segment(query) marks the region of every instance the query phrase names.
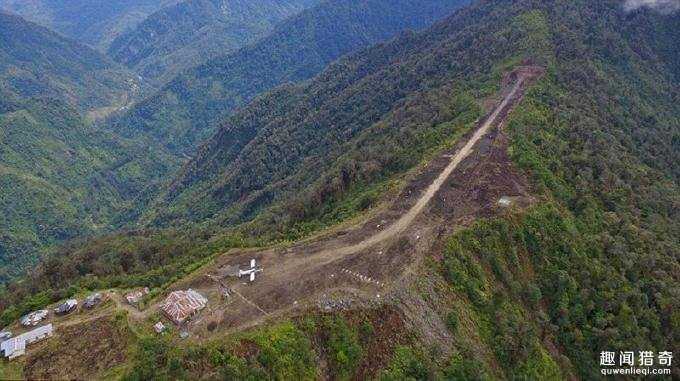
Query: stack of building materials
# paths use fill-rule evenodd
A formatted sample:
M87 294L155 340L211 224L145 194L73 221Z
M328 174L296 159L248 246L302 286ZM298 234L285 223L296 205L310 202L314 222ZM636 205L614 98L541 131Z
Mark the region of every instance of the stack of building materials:
M173 321L175 324L180 325L204 308L207 304L207 299L197 292L191 289L184 291L174 291L168 296L161 306L161 309L169 319Z
M78 302L76 299L68 299L56 307L54 310L55 313L60 315L64 315L69 313L73 311L77 308Z
M83 306L88 309L94 308L97 305L103 300L103 297L101 293L97 292L88 296L83 302Z
M2 355L10 360L25 354L26 346L28 345L42 340L53 335L53 328L52 324L46 325L4 341L0 343L0 351Z
M128 303L135 306L140 302L142 298L150 292L148 287L144 287L143 289L139 289L131 292L125 295L125 297Z
M30 313L24 316L20 319L20 323L25 326L36 326L37 324L48 316L49 312L48 310L39 310Z

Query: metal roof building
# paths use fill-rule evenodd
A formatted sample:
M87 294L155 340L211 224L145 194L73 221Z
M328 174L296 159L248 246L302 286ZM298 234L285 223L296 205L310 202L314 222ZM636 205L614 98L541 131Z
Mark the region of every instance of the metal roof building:
M161 305L161 309L169 319L173 321L175 324L180 325L204 308L207 304L207 299L199 293L191 289L184 291L175 291L171 293Z
M54 310L55 313L63 315L71 312L77 308L78 302L76 299L68 299L56 307Z
M89 309L93 308L100 303L103 299L103 297L101 293L97 292L88 296L84 301L82 306Z
M44 319L48 316L49 312L48 310L40 310L29 313L20 319L20 323L25 326L34 326Z
M159 334L163 332L164 331L166 327L165 326L162 322L159 321L153 326L155 331Z
M44 339L53 335L53 328L52 324L46 325L4 341L0 345L0 352L2 352L3 356L11 360L25 354L25 350L27 345Z

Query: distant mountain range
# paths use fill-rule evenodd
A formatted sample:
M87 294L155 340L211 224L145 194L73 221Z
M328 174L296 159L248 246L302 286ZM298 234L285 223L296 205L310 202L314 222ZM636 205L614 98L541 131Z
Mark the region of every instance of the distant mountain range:
M226 40L218 38L229 29L244 32L228 43L234 47L265 32L286 15L299 13L275 28L270 36L240 51L214 59L179 76L155 95L125 110L148 89L147 82L96 50L14 15L0 14L0 108L0 126L3 130L0 146L4 195L0 210L6 217L0 223L4 233L0 251L0 281L18 273L42 253L65 240L102 233L121 226L134 226L164 183L169 182L201 141L211 135L220 120L238 106L283 82L311 77L333 59L399 33L404 29L424 27L465 2L449 0L429 0L415 6L410 2L372 0L362 3L344 0L331 0L304 11L313 1L273 1L253 7L255 3L194 1L164 8L116 43L120 60L134 69L144 66L157 67L165 55L187 51L187 59L177 66L188 65L198 51L188 52L198 40L218 51ZM112 113L124 113L112 123L101 122ZM181 106L166 102L180 95ZM238 18L230 11L234 9L243 11ZM185 20L178 19L177 14L187 15ZM199 21L210 13L211 19ZM164 26L172 27L162 34Z
M246 104L256 96L281 84L307 79L317 74L328 64L341 56L393 37L404 31L422 29L469 2L465 0L426 0L417 2L402 0L368 0L359 2L351 0L327 0L287 20L275 28L269 36L232 54L215 58L181 74L156 93L138 104L111 123L114 130L128 137L148 135L163 143L172 151L183 154L192 153L201 141L211 136L220 121L238 107Z
M110 57L132 69L147 80L162 84L173 78L180 72L217 56L225 55L266 35L281 21L319 2L319 0L275 0L257 1L235 0L187 0L171 6L165 7L149 16L138 26L118 36L107 50Z
M289 17L257 41L182 72L153 95L130 106L115 106L111 119L90 124L87 111L104 107L127 89L129 71L88 48L10 15L2 18L0 101L0 284L32 265L30 275L0 287L0 326L10 326L24 313L90 290L117 290L103 313L83 322L81 313L65 318L59 345L44 345L9 370L33 378L75 378L83 368L94 376L133 379L453 379L571 380L601 377L601 351L671 351L680 340L680 186L680 13L648 6L626 7L621 0L481 0L477 1L327 0ZM418 198L447 163L474 129L505 96L518 66L541 73L493 131L482 137L431 198ZM156 306L168 290L195 285L212 303L187 330L192 336L178 344L176 327L157 336L150 325L159 319ZM275 292L264 293L255 282L249 292L261 300L237 294L250 288L234 278L235 299L225 302L223 283L211 277L255 256L268 267L258 280ZM133 313L116 303L124 289L153 287L146 309ZM497 180L523 189L522 203L497 195ZM373 241L393 228L412 210L418 211L407 230ZM243 317L250 330L235 334L227 310ZM109 355L114 344L122 348L116 358L92 355L80 347ZM81 333L95 331L102 336L94 342ZM37 256L57 247L55 254L36 261ZM256 303L266 298L273 311ZM666 368L680 375L676 362ZM290 275L272 282L274 273ZM261 316L268 323L252 328Z
M181 0L126 0L104 1L78 0L0 0L0 8L17 14L26 19L47 27L73 39L104 51L117 36L141 23L146 17L165 6L174 4Z
M57 98L78 108L85 111L112 105L126 103L128 99L141 89L142 84L138 81L136 76L97 51L61 36L45 28L26 21L19 17L0 12L0 91L7 96L19 98L46 97Z

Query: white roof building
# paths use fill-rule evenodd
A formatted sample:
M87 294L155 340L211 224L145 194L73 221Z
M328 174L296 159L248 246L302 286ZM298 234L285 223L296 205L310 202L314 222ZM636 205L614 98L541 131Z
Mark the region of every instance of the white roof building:
M158 334L162 333L165 329L165 325L161 322L159 321L154 325L154 329Z
M0 351L2 355L10 360L25 354L26 346L28 345L42 340L53 335L53 328L52 324L46 325L4 341L0 343Z

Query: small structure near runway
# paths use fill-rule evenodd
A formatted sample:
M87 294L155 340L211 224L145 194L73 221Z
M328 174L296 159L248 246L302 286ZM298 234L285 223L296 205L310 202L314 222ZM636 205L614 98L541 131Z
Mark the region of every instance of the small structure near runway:
M55 314L60 315L64 315L68 314L72 312L76 309L78 305L78 301L75 299L68 299L62 303L57 306L54 310Z
M164 332L166 328L164 324L160 321L153 326L156 333L160 334Z
M206 307L208 300L201 294L191 289L184 291L173 291L160 306L161 309L167 317L177 325L180 325L196 314L201 310Z
M98 292L90 295L86 298L85 299L82 306L88 309L91 309L95 307L102 302L103 298L102 294Z

